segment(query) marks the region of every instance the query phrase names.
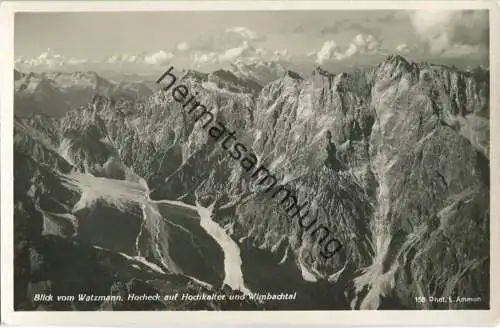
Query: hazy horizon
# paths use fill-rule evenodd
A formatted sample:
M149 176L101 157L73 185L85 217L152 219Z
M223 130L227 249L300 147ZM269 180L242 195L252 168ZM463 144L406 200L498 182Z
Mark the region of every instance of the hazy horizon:
M229 67L232 63L248 64L262 62L277 62L286 67L300 71L318 64L328 70L339 71L376 64L392 53L399 54L412 61L427 61L439 64L454 65L463 69L480 65L489 67L489 19L487 10L465 11L407 11L403 10L341 11L322 11L182 12L95 12L73 13L17 13L15 17L14 48L17 68L23 71L74 71L119 72L123 74L152 74L172 65L181 68L208 71Z

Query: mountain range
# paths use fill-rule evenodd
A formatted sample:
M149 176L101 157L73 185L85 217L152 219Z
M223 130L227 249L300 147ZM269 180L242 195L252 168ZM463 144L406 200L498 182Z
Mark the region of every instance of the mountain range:
M296 309L307 310L374 309L487 309L489 300L489 70L480 68L467 72L441 65L412 62L393 54L376 66L333 74L317 66L305 77L278 64L235 65L232 69L203 73L188 69L178 73L179 78L218 119L238 133L238 139L251 147L258 160L293 189L298 198L312 203L310 216L334 231L345 247L329 260L319 256L318 236L310 236L262 193L237 162L230 159L170 95L163 93L153 81L113 82L93 73L15 73L14 179L15 307L19 310L98 310ZM117 295L152 293L208 293L215 292L231 294L297 292L297 301L277 302L238 301L197 303L162 301L148 303L103 301L39 303L32 301L35 293ZM477 303L415 303L416 296L482 296Z

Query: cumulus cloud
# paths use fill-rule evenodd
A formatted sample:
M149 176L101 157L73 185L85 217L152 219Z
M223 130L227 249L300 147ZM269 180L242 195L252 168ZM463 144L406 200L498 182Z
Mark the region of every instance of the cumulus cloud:
M227 49L219 52L194 52L193 60L196 66L200 66L204 64L216 64L214 63L224 64L233 63L237 61L243 63L254 63L264 61L285 61L290 60L291 56L286 49L280 50L269 50L260 47L256 48L247 41L245 41L237 47Z
M83 58L69 57L65 57L50 48L43 52L41 54L33 58L19 57L15 60L15 65L19 67L26 68L35 68L54 69L61 68L65 66L75 66L84 64L88 62L88 59Z
M207 53L195 53L193 59L194 64L200 66L200 65L209 64L214 64L218 62L218 54L214 52L209 52Z
M401 44L400 43L397 47L396 45L396 51L400 53L406 53L410 52L410 50L409 46L405 43Z
M353 57L353 56L363 54L374 54L379 53L382 49L382 45L373 35L357 34L352 40L345 50L343 50L338 46L334 40L326 41L316 55L316 62L319 64L323 64L328 61L337 60L342 60ZM309 56L311 52L306 55Z
M289 54L287 49L283 49L281 50L274 50L272 54L270 60L275 61L290 61L292 56Z
M229 28L225 30L225 34L234 34L239 36L244 40L255 40L260 41L265 39L265 36L260 36L254 31L249 29L249 28L241 26L237 26L239 27L235 27Z
M385 14L378 16L375 20L376 22L383 23L392 23L396 22L405 21L406 22L408 18L406 11L402 10L395 10Z
M365 22L361 24L355 21L349 20L344 20L342 21L335 22L330 25L324 27L320 29L320 35L329 35L347 31L355 32L361 34L365 34L380 35L380 27L376 24L372 22Z
M185 52L189 50L189 48L190 48L188 43L184 42L181 42L176 45L176 47L177 51L181 52Z
M138 61L138 57L137 55L133 55L127 54L123 53L125 54L115 54L107 59L106 62L110 64L130 63L135 63Z
M159 50L161 51L148 55L146 55L144 59L144 63L150 65L163 65L171 61L174 57L175 56L171 53L167 53L162 50Z
M306 57L313 57L317 55L317 52L313 50L314 51L310 51L306 53Z
M341 54L338 52L339 48L334 40L330 40L332 41L325 41L322 47L319 51L318 50L316 62L320 64L322 64L325 62L334 58L339 58L337 57Z
M357 34L354 38L350 46L355 48L355 51L351 51L351 53L345 55L351 56L357 53L375 53L380 50L382 46L380 42L371 34L367 35L361 34Z
M123 53L114 55L105 60L105 63L112 65L117 65L122 66L124 65L132 67L133 66L150 65L158 65L160 66L170 62L174 57L174 53L167 52L160 50L161 51L151 53L129 54Z
M445 50L443 53L444 56L449 57L457 58L461 57L474 56L483 53L483 51L482 47L478 46L474 46L463 44L455 44L450 48Z
M79 65L84 64L88 62L88 59L85 59L72 57L67 60L67 64L70 65Z
M254 31L246 27L240 26L225 29L222 33L211 35L203 35L190 42L190 49L194 52L221 52L231 48L235 48L240 46L245 41L255 44L265 40L265 36L259 35Z
M234 48L228 49L221 54L219 56L219 61L224 62L231 62L238 58L242 57L243 56L248 56L252 55L255 51L255 50L252 46L251 47L247 41L244 41L242 45Z
M453 56L484 52L489 48L489 22L488 11L482 10L465 10L463 11L420 11L410 12L410 16L413 27L423 42L428 52L434 55L446 55Z

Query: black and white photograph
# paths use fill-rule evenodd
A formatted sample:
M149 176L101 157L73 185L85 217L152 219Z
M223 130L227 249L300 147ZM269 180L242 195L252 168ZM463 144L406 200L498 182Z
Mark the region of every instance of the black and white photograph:
M490 64L490 9L477 9L309 9L263 8L256 10L224 10L50 11L16 12L13 19L13 72L11 162L12 180L11 216L1 218L12 222L12 257L3 261L11 264L13 312L103 311L281 311L490 310Z

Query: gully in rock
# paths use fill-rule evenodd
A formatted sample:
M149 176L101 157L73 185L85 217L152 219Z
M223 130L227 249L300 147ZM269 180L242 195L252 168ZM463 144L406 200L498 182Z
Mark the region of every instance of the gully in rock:
M198 123L203 117L204 121L203 128L208 130L208 134L217 142L221 141L220 145L232 158L240 161L240 165L255 179L261 178L256 182L265 188L263 192L268 193L274 190L270 198L281 197L279 204L286 210L289 219L297 217L300 226L311 234L312 237L323 236L318 240L321 246L320 255L326 259L333 257L342 247L342 243L335 237L328 227L321 224L316 225L317 219L312 220L306 224L307 218L309 211L309 204L307 201L300 205L298 200L289 187L278 184L278 180L265 166L261 165L256 168L258 160L255 154L246 146L238 141L236 137L236 131L232 131L226 127L223 123L216 121L213 113L198 101L196 99L196 95L191 95L187 86L183 84L175 85L177 78L172 72L173 68L172 65L155 83L160 84L166 77L170 78L169 84L161 89L166 92L172 89L171 94L174 100L180 104L190 115L196 113L194 120Z

